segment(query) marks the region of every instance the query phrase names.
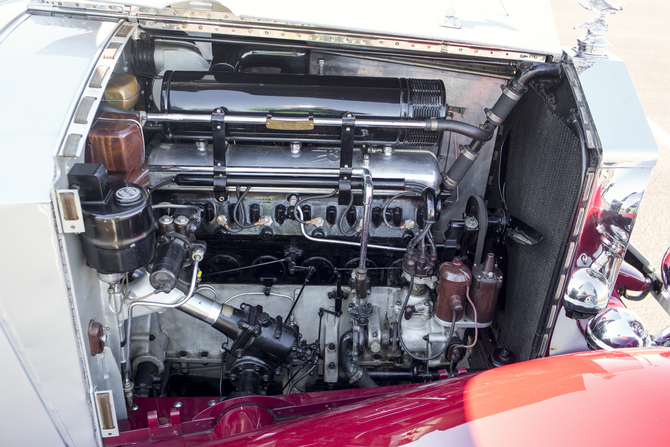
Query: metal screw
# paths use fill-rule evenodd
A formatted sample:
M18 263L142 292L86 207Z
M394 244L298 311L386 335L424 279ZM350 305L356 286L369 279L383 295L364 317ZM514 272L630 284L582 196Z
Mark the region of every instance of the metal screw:
M178 401L173 404L173 405L175 408L179 408L183 406L182 402Z
M334 370L336 367L335 363L334 362L330 362L328 366L328 367L330 370Z
M213 406L217 403L216 400L210 400L209 402L208 400L208 404L209 406Z
M336 345L334 343L330 343L328 346L328 350L331 351L331 352L336 350Z

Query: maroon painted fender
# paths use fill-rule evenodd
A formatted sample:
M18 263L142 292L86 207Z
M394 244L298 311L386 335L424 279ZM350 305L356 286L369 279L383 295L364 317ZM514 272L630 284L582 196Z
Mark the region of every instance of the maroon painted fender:
M517 446L521 445L546 446L582 445L595 446L624 445L667 445L668 435L664 416L670 412L670 349L649 348L640 350L600 351L545 358L521 363L458 378L410 387L389 387L387 394L379 395L380 389L349 391L349 399L355 400L357 393L376 396L354 403L315 414L281 422L273 422L280 417L271 409L282 399L267 397L249 405L248 414L230 400L213 406L200 415L208 418L219 412L219 416L212 419L213 431L162 441L159 445L200 446L250 446L359 445L363 446L436 445ZM328 393L314 393L314 399L308 394L283 397L297 407L325 398ZM215 438L231 432L240 421L245 422L250 431L229 437ZM255 427L248 417L260 416ZM342 392L332 392L342 400ZM626 415L618 418L613 414Z
M412 443L416 445L543 446L587 445L592 446L627 445L668 445L668 434L665 416L670 410L670 349L656 349L611 351L600 351L547 358L516 364L470 376L423 385L320 414L274 425L229 439L205 444L209 446L262 446L335 445L395 446ZM613 419L613 411L626 417Z

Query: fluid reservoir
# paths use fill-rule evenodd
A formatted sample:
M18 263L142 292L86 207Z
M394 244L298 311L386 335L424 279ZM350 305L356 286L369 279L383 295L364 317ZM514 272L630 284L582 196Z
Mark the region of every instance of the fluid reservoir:
M477 323L490 323L493 319L497 303L499 291L502 285L503 279L502 273L495 263L495 256L490 252L486 257L483 265L474 266L472 271L473 279L470 295L477 312ZM468 307L466 314L469 319L474 321L474 312L472 308Z
M74 165L68 174L68 180L72 188L78 189L80 197L85 230L82 236L84 252L87 261L90 266L102 273L126 273L144 266L152 260L155 254L156 242L156 225L153 215L149 192L141 186L125 182L109 183L107 171L103 165L91 163L80 163Z
M469 268L462 263L462 261L456 259L451 262L444 262L439 268L440 283L435 314L437 322L444 325L449 324L453 321L454 311L458 322L462 318L463 310L466 300L467 287L471 284L472 278Z

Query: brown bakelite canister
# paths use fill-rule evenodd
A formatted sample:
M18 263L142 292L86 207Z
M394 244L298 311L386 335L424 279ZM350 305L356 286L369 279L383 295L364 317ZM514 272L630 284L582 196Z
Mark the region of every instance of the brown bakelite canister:
M460 260L457 259L451 262L446 262L442 263L439 270L440 280L435 316L444 323L451 323L454 311L456 312L456 322L462 318L463 308L466 301L466 288L470 285L472 278L470 271Z
M477 311L477 323L488 323L492 321L495 313L499 291L502 285L503 280L502 273L495 263L495 256L490 252L486 257L483 265L474 266L472 271L473 279L472 286L470 290L470 296ZM466 314L470 320L474 320L474 313L472 308L468 307Z
M145 154L144 139L141 125L137 116L131 113L121 113L103 112L93 124L89 134L87 152L87 162L99 163L104 164L109 172L127 174L134 170L144 162Z

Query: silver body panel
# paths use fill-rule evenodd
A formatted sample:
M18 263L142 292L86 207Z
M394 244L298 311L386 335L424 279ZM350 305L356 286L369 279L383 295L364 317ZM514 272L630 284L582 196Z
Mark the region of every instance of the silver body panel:
M95 445L98 438L91 397L91 384L83 368L86 358L83 341L74 324L76 309L71 293L72 273L80 276L82 265L73 270L63 264L62 241L57 235L50 193L52 182L59 172L54 170L54 156L63 137L65 124L73 113L86 78L115 25L111 23L30 16L8 34L0 47L0 65L11 68L0 70L1 85L12 87L3 89L4 104L0 112L0 146L3 151L3 162L0 167L4 187L0 189L0 206L2 243L5 255L0 262L4 289L0 297L2 336L0 355L7 361L1 377L11 391L2 395L3 417L0 424L3 445Z
M658 149L630 76L623 62L610 54L608 59L598 60L578 75L602 149L602 160L600 168L596 171L592 188L591 207L596 201L600 207L600 215L617 216L606 221L600 219L604 238L619 245L624 252L627 248L641 202L648 184L652 168L656 165ZM583 351L586 347L585 339L575 322L567 318L561 309L550 345L550 354L555 355ZM591 267L595 265L608 279L613 288L623 259L613 253L609 243L603 243L595 253L575 253L575 267ZM630 218L630 223L622 225L617 217ZM619 224L611 224L618 219Z

